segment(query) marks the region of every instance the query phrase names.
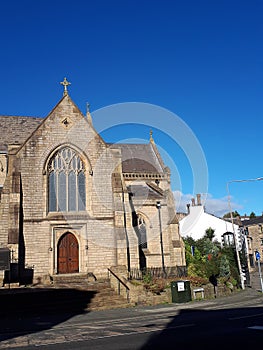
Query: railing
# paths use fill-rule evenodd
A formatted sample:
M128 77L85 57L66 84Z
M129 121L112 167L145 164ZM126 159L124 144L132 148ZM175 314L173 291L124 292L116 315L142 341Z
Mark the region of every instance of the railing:
M117 285L117 291L118 295L121 295L121 286L123 286L125 288L126 292L126 297L129 304L130 302L130 294L129 296L130 288L116 275L118 274L115 274L109 267L108 270L109 275L115 276L113 277L116 279Z
M165 275L162 267L154 267L142 269L136 268L132 268L130 272L130 279L141 280L146 276L150 276L152 278L164 278L179 277L179 278L183 277L187 277L187 270L186 266L176 266L174 267L165 267Z

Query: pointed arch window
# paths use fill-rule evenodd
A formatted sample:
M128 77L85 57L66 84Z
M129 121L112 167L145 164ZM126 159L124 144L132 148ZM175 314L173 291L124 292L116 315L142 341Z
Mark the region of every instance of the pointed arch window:
M73 211L84 211L86 207L86 194L85 171L85 166L79 155L74 150L69 147L66 147L61 149L53 156L48 165L49 199L48 203L50 212L58 212L62 211L66 212Z
M144 219L142 215L138 214L137 217L137 224L139 235L139 245L142 247L140 248L146 249L147 247L147 239L146 224Z

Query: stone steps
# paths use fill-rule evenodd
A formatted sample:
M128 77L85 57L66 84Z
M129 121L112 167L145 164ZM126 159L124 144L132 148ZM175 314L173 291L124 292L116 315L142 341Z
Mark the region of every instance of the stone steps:
M53 276L53 288L60 289L73 289L85 291L89 292L93 292L92 296L89 301L87 305L86 310L101 310L117 308L122 308L131 307L131 304L124 298L120 295L112 288L111 288L109 279L105 279L97 280L91 278L87 278L87 274L83 275L77 274L79 275L59 275Z
M88 306L87 305L87 310L102 310L118 308L125 308L133 306L125 299L121 296L116 294L116 292L110 288L105 288L105 289L101 291L97 291L93 298L91 300Z

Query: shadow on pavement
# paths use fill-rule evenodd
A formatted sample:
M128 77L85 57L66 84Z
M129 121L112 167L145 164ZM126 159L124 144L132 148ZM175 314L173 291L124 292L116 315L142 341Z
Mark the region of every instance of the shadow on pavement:
M247 308L234 308L214 310L204 310L196 309L182 310L175 316L170 316L171 320L164 329L158 332L154 332L148 339L146 343L139 350L174 349L188 349L192 348L196 350L214 348L219 349L230 348L235 349L259 345L262 341L263 333L263 307L249 307ZM151 328L155 328L155 324L151 324Z
M27 334L51 328L55 325L65 321L74 316L80 314L87 312L87 308L91 300L97 292L83 290L71 289L37 288L23 289L0 290L0 341Z

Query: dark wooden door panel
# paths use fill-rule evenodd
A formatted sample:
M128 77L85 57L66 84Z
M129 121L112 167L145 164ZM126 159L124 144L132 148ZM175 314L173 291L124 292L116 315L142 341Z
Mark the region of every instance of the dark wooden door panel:
M62 236L58 244L58 273L74 273L79 272L79 248L78 243L76 238L73 234L69 233L66 233L66 234Z

